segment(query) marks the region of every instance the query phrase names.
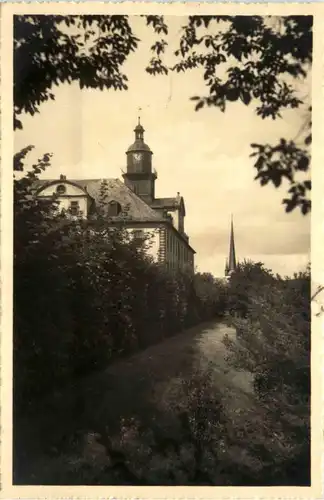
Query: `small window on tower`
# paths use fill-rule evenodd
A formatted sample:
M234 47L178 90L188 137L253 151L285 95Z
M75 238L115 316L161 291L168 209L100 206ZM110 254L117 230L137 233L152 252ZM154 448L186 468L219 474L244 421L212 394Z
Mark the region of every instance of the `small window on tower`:
M119 203L115 201L110 201L108 205L108 215L111 216L118 216L120 213L122 209L121 205Z

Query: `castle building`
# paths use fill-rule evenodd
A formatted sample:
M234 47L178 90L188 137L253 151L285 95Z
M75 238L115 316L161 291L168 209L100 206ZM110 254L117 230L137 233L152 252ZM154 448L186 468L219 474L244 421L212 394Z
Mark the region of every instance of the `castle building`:
M225 269L225 277L230 277L231 274L235 271L237 267L236 256L234 237L233 217L231 217L230 239L229 248L229 256L226 262Z
M104 187L104 212L107 217L107 224L123 226L138 238L149 236L151 241L151 245L148 251L155 261L165 265L171 269L194 269L194 251L189 242L189 238L184 229L184 221L186 213L184 200L179 191L175 197L155 198L155 184L157 177L156 171L152 167L152 151L144 141L144 129L139 120L135 130L135 140L126 152L127 162L126 170L123 174L124 183L119 179L68 179L62 174L59 179L45 180L38 181L36 187L36 196L48 199L56 195L60 208L64 209L73 216L90 218L102 204L102 195Z

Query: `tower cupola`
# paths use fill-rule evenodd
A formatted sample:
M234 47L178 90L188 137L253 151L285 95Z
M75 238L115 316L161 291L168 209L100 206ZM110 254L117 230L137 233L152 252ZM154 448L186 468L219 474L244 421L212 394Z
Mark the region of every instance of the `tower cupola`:
M143 127L140 123L140 116L138 119L138 123L134 130L135 134L135 140L144 140L144 131L145 131Z
M145 130L143 126L141 125L140 120L140 116L138 119L138 123L134 130L135 136L135 140L133 144L128 148L127 153L138 152L136 151L144 152L142 151L148 152L152 154L152 153L149 147L144 141L144 134Z

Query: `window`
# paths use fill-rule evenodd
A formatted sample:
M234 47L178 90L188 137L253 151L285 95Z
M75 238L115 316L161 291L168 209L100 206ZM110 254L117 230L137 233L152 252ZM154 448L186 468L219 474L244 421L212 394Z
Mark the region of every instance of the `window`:
M70 207L70 211L73 216L78 215L79 211L79 201L71 201Z
M122 209L121 205L119 203L115 201L110 201L108 205L108 215L111 216L118 216L120 213Z
M61 184L57 186L56 190L57 194L61 195L65 193L66 191L66 186L62 184Z
M144 239L144 237L145 235L143 230L135 230L134 229L133 234L134 239L140 240Z

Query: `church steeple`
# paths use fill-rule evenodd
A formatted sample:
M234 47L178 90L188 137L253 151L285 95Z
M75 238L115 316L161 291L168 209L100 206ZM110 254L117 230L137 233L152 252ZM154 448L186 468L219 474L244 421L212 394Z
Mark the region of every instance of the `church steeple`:
M127 157L127 172L123 176L125 184L144 200L149 203L153 201L155 194L155 181L157 177L156 173L152 171L152 152L148 145L144 141L144 128L140 122L140 116L138 122L134 130L135 136L135 141L128 149L126 153Z
M234 233L233 220L233 216L231 216L231 221L230 238L229 253L229 257L226 263L225 271L225 275L228 276L233 273L236 269L237 264L236 261L236 254L235 250Z

